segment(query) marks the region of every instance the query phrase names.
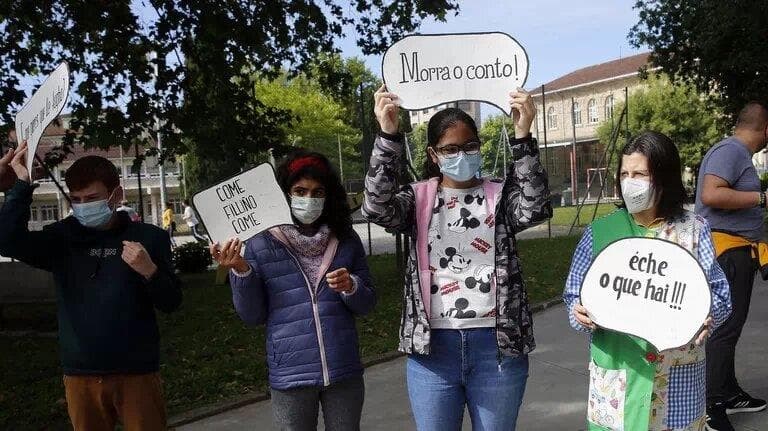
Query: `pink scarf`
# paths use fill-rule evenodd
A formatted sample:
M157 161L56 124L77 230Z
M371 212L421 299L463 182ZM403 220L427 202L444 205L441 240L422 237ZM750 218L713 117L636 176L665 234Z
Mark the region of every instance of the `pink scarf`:
M288 241L292 250L296 253L300 263L301 268L309 280L317 280L317 276L326 250L330 239L330 230L327 225L322 225L313 236L309 236L303 235L295 225L282 225L278 227Z

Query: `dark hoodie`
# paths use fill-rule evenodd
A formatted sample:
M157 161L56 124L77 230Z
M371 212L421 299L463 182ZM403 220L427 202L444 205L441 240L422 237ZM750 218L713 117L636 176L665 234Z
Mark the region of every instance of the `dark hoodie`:
M0 209L0 254L53 273L56 284L58 309L59 343L62 365L65 375L80 375L157 372L159 368L159 335L154 308L168 313L177 309L182 301L181 285L173 270L169 236L164 230L152 225L131 222L126 212L115 212L115 222L110 229L102 231L83 227L73 216L49 225L39 232L30 232L27 226L30 216L30 207L34 187L26 182L19 181L6 193L4 206ZM134 241L142 244L158 268L157 273L148 281L129 267L121 258L124 241Z

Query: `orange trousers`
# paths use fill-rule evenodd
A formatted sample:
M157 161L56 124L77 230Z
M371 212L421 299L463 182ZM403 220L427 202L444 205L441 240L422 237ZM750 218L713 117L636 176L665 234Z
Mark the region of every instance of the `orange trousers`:
M135 375L72 376L64 375L64 381L68 412L75 431L114 431L116 424L121 422L125 431L154 431L167 429L165 401L162 390L162 382L158 373Z

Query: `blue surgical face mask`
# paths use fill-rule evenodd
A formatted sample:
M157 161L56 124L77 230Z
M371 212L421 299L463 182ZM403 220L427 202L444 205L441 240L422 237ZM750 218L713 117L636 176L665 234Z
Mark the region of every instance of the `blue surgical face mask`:
M456 157L450 158L438 156L440 163L440 171L455 181L461 182L468 181L477 174L481 163L481 153L468 155L461 151Z
M108 199L78 204L72 204L73 214L80 224L86 227L93 228L98 228L107 224L114 213L113 209L109 205L109 199Z

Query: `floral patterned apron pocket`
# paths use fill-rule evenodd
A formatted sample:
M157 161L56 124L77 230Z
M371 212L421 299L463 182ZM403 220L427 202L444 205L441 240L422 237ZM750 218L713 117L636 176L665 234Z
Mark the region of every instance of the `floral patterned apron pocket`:
M627 379L626 370L611 370L600 367L591 361L589 366L590 376L588 408L588 420L594 424L613 431L624 431L624 409L626 393Z

